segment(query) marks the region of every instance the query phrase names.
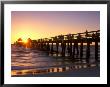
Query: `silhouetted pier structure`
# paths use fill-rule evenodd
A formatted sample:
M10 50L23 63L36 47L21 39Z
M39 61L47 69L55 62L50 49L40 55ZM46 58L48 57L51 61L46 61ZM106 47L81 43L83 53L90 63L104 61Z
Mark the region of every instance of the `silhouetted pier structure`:
M95 61L98 61L99 57L98 56L98 43L100 43L100 30L94 31L90 31L89 33L86 29L86 32L74 34L60 35L53 37L49 38L45 38L36 40L33 40L33 48L37 48L36 49L44 51L52 55L50 56L53 56L53 54L56 54L56 56L59 56L59 54L63 57L67 56L66 53L67 52L69 57L73 58L74 60L75 56L76 55L81 57L78 58L82 59L84 55L84 51L83 50L85 42L87 44L86 47L86 58L85 58L87 62L89 62L90 54L90 45L91 47L90 43L91 45L93 41L95 46L94 53L95 51L94 55L95 53ZM62 48L61 49L61 50L58 49Z

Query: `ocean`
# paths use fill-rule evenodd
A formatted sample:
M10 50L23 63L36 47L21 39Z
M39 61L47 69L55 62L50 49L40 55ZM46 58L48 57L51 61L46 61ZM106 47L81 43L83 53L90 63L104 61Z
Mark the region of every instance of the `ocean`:
M46 52L37 50L38 49L32 49L20 47L12 46L11 49L11 76L21 76L30 74L32 75L37 74L35 75L48 73L55 72L61 72L69 70L76 68L82 68L80 67L86 68L87 66L87 64L85 60L86 56L86 45L84 45L83 51L83 55L82 59L85 59L82 61L77 61L67 56L70 55L67 52L67 47L66 50L66 57L61 57L61 55L56 56L56 54L53 54L53 57L50 53L49 56ZM91 45L90 50L90 56L89 60L91 64L95 62L95 46L93 45ZM100 45L98 51L99 51L98 55L100 59ZM81 57L77 55L75 56L76 58L74 59L78 59ZM59 47L59 51L61 51L61 47ZM54 45L54 50L56 50L55 47ZM76 66L77 65L79 66Z

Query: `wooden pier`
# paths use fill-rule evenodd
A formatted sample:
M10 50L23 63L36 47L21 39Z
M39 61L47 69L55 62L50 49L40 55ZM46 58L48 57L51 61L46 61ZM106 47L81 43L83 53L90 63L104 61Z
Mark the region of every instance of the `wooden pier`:
M35 40L32 41L32 47L37 49L40 50L47 52L49 55L50 53L52 57L54 53L55 54L57 55L55 56L59 56L60 53L62 57L68 56L74 59L75 57L75 55L81 56L78 58L82 59L84 55L84 50L83 52L84 44L87 44L85 45L86 47L86 61L89 62L90 54L90 48L93 41L94 43L94 47L95 47L94 51L95 57L95 61L98 61L99 60L98 51L98 44L100 44L100 30L94 31L90 31L89 33L86 29L86 32L74 34L60 35L54 37L48 38L46 38ZM66 51L69 54L67 55L66 56ZM60 47L61 49L59 52Z

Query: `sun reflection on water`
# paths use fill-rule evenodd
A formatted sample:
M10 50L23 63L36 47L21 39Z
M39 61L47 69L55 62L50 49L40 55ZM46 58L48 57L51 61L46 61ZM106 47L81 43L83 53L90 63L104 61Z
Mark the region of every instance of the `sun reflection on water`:
M38 69L29 69L25 70L27 69L23 70L12 70L11 73L12 76L18 76L31 75L36 75L41 74L52 73L63 72L67 71L76 70L82 68L88 68L98 66L96 64L92 64L88 65L86 64L82 64L84 65L76 65L72 66L60 67L55 67L47 69L40 70Z

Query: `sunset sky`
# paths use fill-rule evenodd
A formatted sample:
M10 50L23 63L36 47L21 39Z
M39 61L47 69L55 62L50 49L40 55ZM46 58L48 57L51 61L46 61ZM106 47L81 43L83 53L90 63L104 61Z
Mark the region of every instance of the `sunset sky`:
M11 43L13 43L19 38L25 39L29 38L34 39L46 38L54 36L63 34L74 33L85 32L87 28L88 31L96 30L100 29L100 12L98 11L12 11L11 14Z

